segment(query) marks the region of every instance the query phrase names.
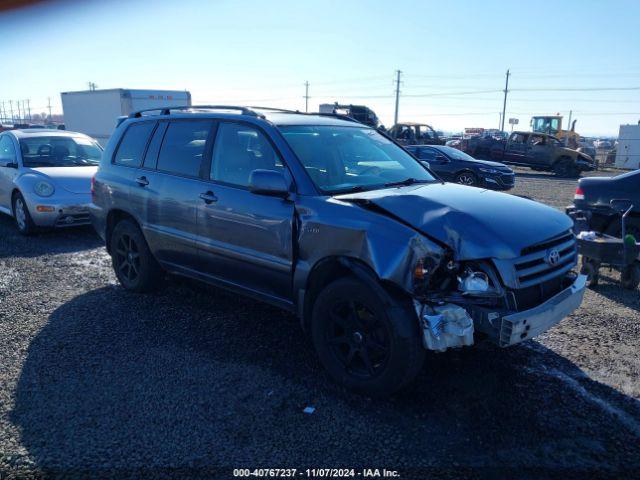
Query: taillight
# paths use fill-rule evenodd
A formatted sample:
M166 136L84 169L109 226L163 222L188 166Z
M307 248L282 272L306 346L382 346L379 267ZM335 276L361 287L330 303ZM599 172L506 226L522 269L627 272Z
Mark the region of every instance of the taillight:
M582 190L579 185L576 189L574 196L574 200L584 200L585 197L584 194L583 190Z

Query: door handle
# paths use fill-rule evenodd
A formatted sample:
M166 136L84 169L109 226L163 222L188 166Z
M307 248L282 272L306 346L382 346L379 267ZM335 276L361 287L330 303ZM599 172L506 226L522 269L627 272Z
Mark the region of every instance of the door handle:
M142 176L135 179L136 183L143 187L149 185L149 181L148 180L145 176Z
M208 191L204 193L201 193L198 197L205 201L206 204L210 204L217 201L217 198L212 191Z

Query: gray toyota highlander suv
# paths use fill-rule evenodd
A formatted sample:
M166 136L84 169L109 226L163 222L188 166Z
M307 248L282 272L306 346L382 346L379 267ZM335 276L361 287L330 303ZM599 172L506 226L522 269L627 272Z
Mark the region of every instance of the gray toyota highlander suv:
M438 351L470 345L484 337L504 347L532 338L551 327L580 306L586 279L573 273L577 258L571 219L554 209L523 198L472 187L444 183L405 150L374 129L339 115L315 115L272 109L237 107L179 107L136 113L121 121L107 146L92 184L93 202L90 208L93 224L106 243L118 279L125 289L145 293L158 285L165 272L191 277L267 302L296 313L305 331L309 332L322 364L337 382L369 395L387 395L411 381L422 367L426 349Z

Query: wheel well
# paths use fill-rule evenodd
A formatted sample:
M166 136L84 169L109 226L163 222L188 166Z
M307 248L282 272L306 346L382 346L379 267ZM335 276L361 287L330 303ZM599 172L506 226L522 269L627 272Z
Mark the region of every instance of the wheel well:
M555 165L561 161L566 160L573 161L572 157L571 157L567 155L562 155L555 159L552 165Z
M130 214L122 210L114 209L109 212L107 216L105 237L106 235L106 247L108 252L110 253L110 245L111 235L115 226L119 222L124 219L129 219L138 224L134 217Z
M18 188L14 188L11 194L11 202L10 206L11 214L14 215L13 209L14 207L14 200L17 194L21 194L20 190Z
M338 279L349 276L353 276L362 280L373 288L378 290L380 295L386 298L382 300L389 301L393 299L408 298L407 294L398 286L388 281L381 280L375 272L369 266L359 259L348 257L337 256L323 259L316 263L309 275L306 284L304 299L302 325L305 331L309 331L309 327L313 306L317 297L326 286Z
M472 170L467 168L463 168L465 169L460 170L455 173L455 176L457 176L463 173L469 173L477 177L477 174Z

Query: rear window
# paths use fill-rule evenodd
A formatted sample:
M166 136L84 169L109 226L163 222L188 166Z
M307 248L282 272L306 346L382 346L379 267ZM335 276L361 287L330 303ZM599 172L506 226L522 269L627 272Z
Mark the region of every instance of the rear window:
M205 151L206 142L212 127L212 120L195 120L193 121L178 121L170 123L164 136L157 163L157 170L180 175L195 177L199 176L201 166Z
M145 149L156 122L145 122L131 125L126 131L122 140L115 154L113 163L120 165L134 167L140 167Z

